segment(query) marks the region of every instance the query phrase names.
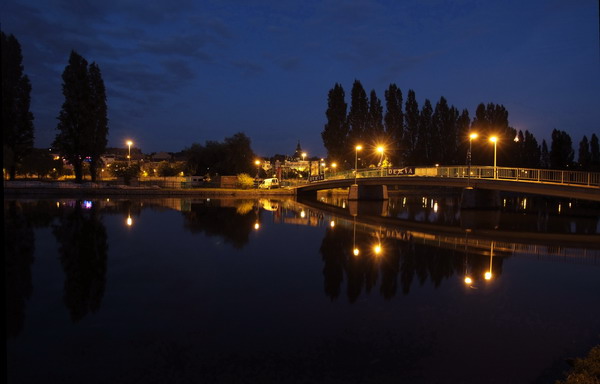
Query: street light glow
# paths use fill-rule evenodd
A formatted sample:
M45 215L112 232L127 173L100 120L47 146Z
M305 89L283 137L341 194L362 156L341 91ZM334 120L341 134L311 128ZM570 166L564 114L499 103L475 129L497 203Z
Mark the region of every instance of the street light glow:
M472 140L477 139L478 135L477 133L471 133L469 137Z
M497 143L498 139L496 136L492 136L488 139L494 144L494 179L497 179Z

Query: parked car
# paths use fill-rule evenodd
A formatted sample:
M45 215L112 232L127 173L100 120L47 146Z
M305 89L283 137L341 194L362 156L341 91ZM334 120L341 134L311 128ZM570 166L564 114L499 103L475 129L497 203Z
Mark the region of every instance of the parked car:
M279 186L279 180L276 178L266 178L268 179L264 179L258 186L259 189L265 189L278 188Z

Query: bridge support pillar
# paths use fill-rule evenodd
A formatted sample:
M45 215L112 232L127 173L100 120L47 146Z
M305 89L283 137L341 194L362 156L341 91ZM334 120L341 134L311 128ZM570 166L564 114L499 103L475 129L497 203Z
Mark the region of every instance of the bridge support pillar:
M348 200L388 200L388 191L386 185L362 185L352 184L349 189Z

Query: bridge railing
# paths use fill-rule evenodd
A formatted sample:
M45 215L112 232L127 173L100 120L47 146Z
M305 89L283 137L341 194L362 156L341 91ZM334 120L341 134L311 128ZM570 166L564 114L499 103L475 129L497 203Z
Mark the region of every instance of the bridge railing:
M496 167L495 175L493 166L471 166L470 168L466 166L455 166L445 167L439 166L437 167L406 167L405 170L409 169L410 171L400 175L396 174L389 174L387 168L382 168L359 169L355 175L353 170L343 172L327 173L324 175L326 180L353 179L382 177L391 178L402 178L414 176L431 177L468 178L470 169L470 179L494 179L527 182L562 184L585 186L593 186L600 187L600 173L575 171L526 168Z

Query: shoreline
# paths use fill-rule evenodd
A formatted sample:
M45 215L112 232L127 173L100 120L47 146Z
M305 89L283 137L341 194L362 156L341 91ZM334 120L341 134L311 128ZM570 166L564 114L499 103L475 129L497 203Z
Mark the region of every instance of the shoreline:
M281 188L265 190L253 189L219 188L189 188L185 189L171 188L147 187L120 185L104 185L88 183L79 184L63 183L33 182L29 181L5 181L3 186L4 196L20 196L43 195L47 196L66 195L70 196L85 195L94 195L98 196L105 195L140 196L251 196L296 196L296 190L287 188Z

